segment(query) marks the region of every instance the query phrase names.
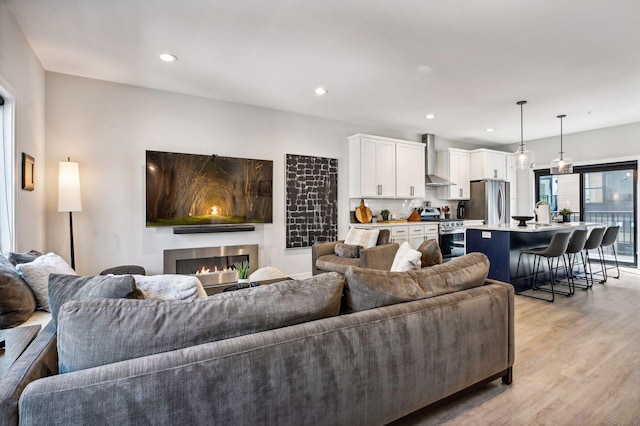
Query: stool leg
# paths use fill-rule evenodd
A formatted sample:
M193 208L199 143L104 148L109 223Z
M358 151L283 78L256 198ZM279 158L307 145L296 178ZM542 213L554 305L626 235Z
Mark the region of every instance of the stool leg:
M606 265L604 259L604 252L602 246L598 246L598 252L600 261L603 278L599 283L603 284L607 282L608 275Z
M611 246L614 254L616 270L617 270L617 276L613 277L617 279L621 278L620 277L620 274L618 262L616 250L615 248L615 244Z
M550 301L551 303L554 302L555 296L554 287L555 275L553 272L552 266L552 262L550 258L547 258L547 265L549 269L549 274L551 290L552 297Z

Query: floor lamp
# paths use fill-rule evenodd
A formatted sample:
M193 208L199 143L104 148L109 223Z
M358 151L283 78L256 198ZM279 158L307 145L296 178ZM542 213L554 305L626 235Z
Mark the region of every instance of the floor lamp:
M58 212L69 212L70 242L71 266L75 271L75 261L74 246L73 227L72 212L78 212L82 211L79 171L79 164L75 162L71 162L69 157L68 161L59 163Z

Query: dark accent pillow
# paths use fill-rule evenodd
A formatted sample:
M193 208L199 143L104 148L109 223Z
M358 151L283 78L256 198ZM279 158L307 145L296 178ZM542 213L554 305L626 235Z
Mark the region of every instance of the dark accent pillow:
M34 250L28 251L30 252L20 253L10 252L7 257L10 262L14 265L25 263L30 263L38 257L43 254L39 252Z
M344 280L340 274L333 272L298 281L291 280L230 292L220 293L204 299L171 301L159 300L115 300L105 299L86 301L71 301L64 304L59 311L58 324L58 352L60 373L69 372L153 354L301 323L338 315Z
M347 258L360 258L360 251L363 247L359 245L353 245L342 243L337 243L335 246L334 251L337 256Z
M439 246L437 240L433 239L428 239L421 244L417 249L421 254L421 268L442 264L443 260L442 254Z
M12 263L0 254L0 329L15 327L26 321L35 312L36 306L35 298L32 291L16 270Z
M379 233L378 238L376 244L377 246L382 245L388 244L390 241L390 229L381 229Z
M129 275L113 276L79 276L60 274L50 274L48 283L49 303L53 320L57 323L59 310L65 302L73 300L86 300L102 298L112 299L129 298L134 298L139 299L144 298L140 290L136 287L134 277Z
M348 312L356 312L394 304L428 298L484 285L487 278L489 267L489 261L485 254L479 253L471 253L443 264L415 271L401 272L394 272L353 267L348 270L345 275L346 280L345 295Z

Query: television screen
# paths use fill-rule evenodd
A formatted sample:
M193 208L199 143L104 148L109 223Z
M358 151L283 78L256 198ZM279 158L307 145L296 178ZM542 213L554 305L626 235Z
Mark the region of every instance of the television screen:
M216 156L175 153L146 150L146 226L164 226L255 223L272 223L272 191L273 161Z

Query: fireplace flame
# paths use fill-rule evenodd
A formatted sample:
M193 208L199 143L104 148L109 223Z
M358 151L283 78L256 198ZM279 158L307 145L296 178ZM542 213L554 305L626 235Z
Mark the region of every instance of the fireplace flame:
M226 267L219 268L215 265L213 269L204 266L203 267L196 271L194 275L198 275L213 274L218 273L235 271L234 267L230 267L224 266Z

